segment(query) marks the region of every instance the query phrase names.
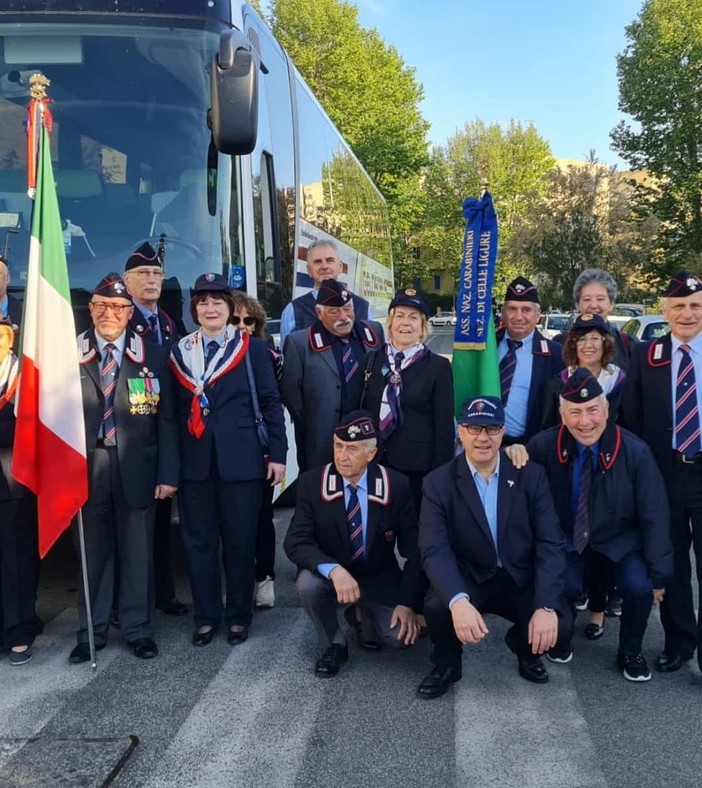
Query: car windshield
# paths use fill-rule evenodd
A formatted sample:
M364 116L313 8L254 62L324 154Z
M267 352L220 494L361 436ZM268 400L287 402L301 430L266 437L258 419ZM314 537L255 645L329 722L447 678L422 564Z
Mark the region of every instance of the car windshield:
M238 251L231 159L216 153L206 121L209 102L209 63L218 46L219 31L213 22L188 22L204 29L179 28L170 21L165 26L38 23L32 25L0 24L0 215L9 216L4 226L14 225L7 240L14 289L22 289L26 280L32 204L26 194L26 148L25 125L30 74L41 70L51 81L49 92L54 120L51 148L71 284L76 302L80 302L108 270L121 271L130 252L147 239L156 247L162 234L166 235L166 280L164 284L164 306L176 316L182 313L182 295L202 271L226 271ZM7 242L0 229L0 249Z
M568 325L568 321L569 317L566 315L548 315L548 328L551 330L565 330Z
M644 327L641 339L646 340L657 339L669 333L670 329L667 322L656 322L654 323L650 323Z

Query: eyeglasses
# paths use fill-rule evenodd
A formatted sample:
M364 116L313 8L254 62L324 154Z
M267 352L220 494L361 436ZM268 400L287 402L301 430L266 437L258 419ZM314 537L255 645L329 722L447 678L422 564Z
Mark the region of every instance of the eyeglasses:
M146 279L152 277L152 276L157 279L160 279L164 277L164 272L160 269L132 269L129 273L133 273L141 279Z
M604 337L599 334L594 335L579 336L575 341L577 345L582 345L590 343L595 345L600 344L604 341Z
M90 305L95 313L99 316L104 314L108 309L112 311L116 317L121 316L125 310L132 308L132 305L116 304L105 302L90 302Z
M502 425L488 425L466 424L461 425L470 435L479 435L483 429L490 436L496 436L502 431Z
M255 325L256 318L251 316L247 316L242 318L240 316L234 315L231 319L234 326L239 325L242 321L245 326L251 326Z

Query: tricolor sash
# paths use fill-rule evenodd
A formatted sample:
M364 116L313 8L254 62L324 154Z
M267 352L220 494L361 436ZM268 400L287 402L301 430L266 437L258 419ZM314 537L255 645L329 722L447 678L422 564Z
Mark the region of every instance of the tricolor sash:
M206 368L203 347L209 340L200 329L183 338L173 347L170 358L170 366L177 381L193 395L187 426L191 435L199 440L205 431L207 418L209 414L209 402L205 390L215 385L218 380L238 366L245 357L249 346L249 336L247 332L242 332L228 324L225 330L222 343Z

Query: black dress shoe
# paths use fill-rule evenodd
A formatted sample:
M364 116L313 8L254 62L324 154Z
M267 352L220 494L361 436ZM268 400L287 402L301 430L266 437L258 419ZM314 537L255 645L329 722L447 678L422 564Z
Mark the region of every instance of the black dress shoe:
M156 657L159 652L157 645L151 638L142 638L128 644L132 647L135 656L141 659L150 659Z
M659 655L656 661L656 667L659 672L675 672L681 669L685 663L689 661L692 657L682 657L679 655L667 655L665 652Z
M360 646L366 650L379 651L382 649L382 644L377 639L365 637L363 631L362 622L358 620L356 613L356 605L351 605L345 609L344 615L346 620L355 632Z
M315 665L315 675L319 677L330 677L334 676L339 672L340 666L348 660L348 648L346 644L338 644L334 643L326 649Z
M523 678L533 683L543 684L549 681L548 673L540 658L534 655L524 658L520 658L517 650L517 636L514 627L511 627L505 635L505 642L510 650L517 655L519 675Z
M205 632L196 631L193 636L192 640L193 646L204 646L210 644L214 636L217 632L217 627L212 627Z
M230 628L228 633L227 640L230 645L237 645L242 643L246 641L248 637L249 631L249 627L243 627L242 629L234 630Z
M445 694L451 683L459 681L462 677L462 670L450 667L439 668L435 667L422 681L417 690L418 697L427 699L431 699L439 697Z
M73 649L70 654L68 660L71 664L80 664L90 660L90 649L88 643L78 643ZM96 645L96 652L105 648L105 644Z
M171 600L157 600L156 605L156 609L170 616L185 616L188 612L188 607L175 598Z

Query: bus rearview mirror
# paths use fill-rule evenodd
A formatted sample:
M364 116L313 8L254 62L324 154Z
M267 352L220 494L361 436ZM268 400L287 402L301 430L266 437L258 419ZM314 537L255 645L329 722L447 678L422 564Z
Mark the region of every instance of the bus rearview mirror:
M236 30L226 30L221 35L219 53L213 59L210 73L211 91L211 102L210 121L215 147L222 153L230 155L245 155L251 153L256 146L258 118L258 59L243 34Z

